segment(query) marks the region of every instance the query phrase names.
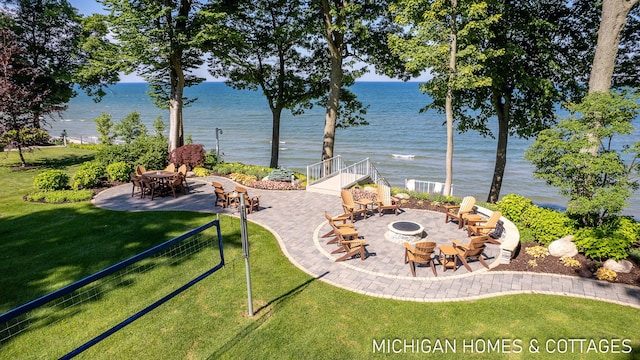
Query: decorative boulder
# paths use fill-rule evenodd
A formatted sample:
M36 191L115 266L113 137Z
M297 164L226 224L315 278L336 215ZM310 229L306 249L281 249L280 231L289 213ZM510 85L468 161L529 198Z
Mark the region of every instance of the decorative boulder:
M576 245L572 241L574 235L570 235L554 241L550 244L548 248L550 255L558 257L562 257L564 256L571 257L577 255L578 251Z
M395 197L402 200L403 199L405 200L410 198L410 195L409 195L405 193L399 193L393 196Z
M632 263L626 260L616 261L612 259L608 259L603 265L604 268L612 270L616 272L617 273L630 273L633 267Z

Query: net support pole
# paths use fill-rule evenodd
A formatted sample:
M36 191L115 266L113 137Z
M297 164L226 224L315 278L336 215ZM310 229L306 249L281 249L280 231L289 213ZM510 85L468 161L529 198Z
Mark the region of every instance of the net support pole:
M252 292L250 271L249 254L249 247L246 216L245 193L240 193L240 212L241 234L243 257L245 259L246 279L247 285L248 307L248 312L249 316L253 317L254 315L252 301Z

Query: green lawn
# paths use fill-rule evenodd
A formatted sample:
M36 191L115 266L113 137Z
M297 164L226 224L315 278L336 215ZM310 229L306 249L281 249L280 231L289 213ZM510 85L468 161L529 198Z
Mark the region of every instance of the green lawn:
M250 225L251 263L255 317L247 317L247 294L237 218L222 217L221 221L227 266L142 318L83 353L79 358L94 359L127 359L350 358L420 358L440 356L453 359L462 356L476 358L554 358L623 359L640 358L640 328L636 324L640 311L629 307L568 297L533 295L506 296L474 301L443 303L416 303L368 297L336 288L310 277L287 261L273 236L260 226ZM32 190L32 178L45 168L62 168L72 174L79 163L91 158L92 152L75 149L54 148L27 154L27 160L40 169L11 171L17 160L14 154L0 160L3 185L0 192L0 313L40 296L211 220L212 214L180 212L125 213L97 209L89 203L64 204L56 205L24 202L21 197ZM132 275L130 281L141 287L134 293L123 287L85 304L68 318L25 333L0 346L0 358L58 358L99 329L119 321L120 310L150 303L199 274L212 263L212 254L205 251L174 266L173 271L162 268L140 275ZM629 347L634 348L631 354L620 353Z

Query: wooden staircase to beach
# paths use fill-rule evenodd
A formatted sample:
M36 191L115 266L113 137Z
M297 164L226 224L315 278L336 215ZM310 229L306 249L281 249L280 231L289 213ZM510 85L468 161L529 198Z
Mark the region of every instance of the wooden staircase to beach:
M368 158L351 165L346 165L341 156L339 155L333 158L328 159L318 163L307 166L307 191L329 194L339 195L341 190L352 186L359 183L375 183L381 185L383 184L389 186L388 182L379 172L372 162Z

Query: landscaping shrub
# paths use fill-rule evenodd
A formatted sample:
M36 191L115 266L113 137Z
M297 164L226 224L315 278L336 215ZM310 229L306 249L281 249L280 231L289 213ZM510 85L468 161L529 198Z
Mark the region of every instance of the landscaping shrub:
M292 170L287 169L283 168L273 170L268 176L268 179L274 181L291 181L292 176L293 176L295 180L295 172Z
M257 166L245 165L241 163L220 163L215 166L212 170L216 173L223 175L227 175L232 173L236 173L249 175L253 175L258 179L262 179L268 175L274 169L266 167Z
M589 258L601 261L611 258L617 260L627 259L628 255L628 251L637 239L640 224L629 218L624 217L611 224L607 224L593 228L583 228L577 231L575 235L574 242L580 251L584 253Z
M499 209L504 217L510 220L515 223L519 223L523 221L523 215L530 207L534 206L533 203L530 199L518 194L509 194L504 196L501 200L497 202L498 209Z
M570 234L573 232L572 222L565 214L554 210L534 206L530 206L522 215L522 224L530 230L531 234L535 240L542 245L548 245L553 241Z
M69 177L66 173L61 170L48 170L38 174L34 179L34 187L39 190L44 191L50 191L61 190L65 189L68 185Z
M256 177L252 175L243 174L239 173L233 173L229 176L232 180L246 185L247 184L257 181Z
M32 201L43 201L49 203L56 203L73 202L86 201L91 199L93 195L93 190L62 190L52 191L38 192L31 194L27 195L27 200Z
M97 187L102 183L102 181L105 177L105 166L101 162L97 161L92 161L90 162L86 162L81 165L73 176L72 179L72 187L75 189L85 189Z
M109 180L114 181L126 182L129 181L130 175L133 169L131 165L123 161L119 161L121 162L116 162L108 165L106 168L107 175Z
M196 167L191 171L193 171L195 176L198 177L204 177L209 175L211 171L203 167Z
M206 153L204 167L208 169L213 169L217 164L222 163L222 155L218 156L214 153L210 151L210 152Z
M166 139L160 137L148 136L144 136L135 139L131 144L114 145L102 146L96 155L96 160L102 163L105 167L109 164L120 162L124 162L128 164L132 167L139 164L144 166L148 169L163 169L167 164L168 154Z
M193 169L194 167L201 166L205 164L206 153L202 144L187 144L177 148L172 151L169 156L169 161L179 166L180 165L186 164L189 170Z

